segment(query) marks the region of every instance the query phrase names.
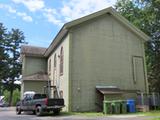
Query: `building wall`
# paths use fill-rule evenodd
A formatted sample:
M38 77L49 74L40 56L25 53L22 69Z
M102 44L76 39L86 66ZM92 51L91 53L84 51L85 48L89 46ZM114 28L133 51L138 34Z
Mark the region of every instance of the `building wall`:
M52 53L49 57L48 60L48 69L49 77L51 81L51 85L56 85L59 91L63 92L63 97L65 101L65 106L64 110L67 111L68 111L68 102L69 96L68 98L69 90L68 92L69 87L68 89L69 73L69 35L67 35L62 41L62 42ZM60 75L60 55L61 47L63 47L64 56L63 71L63 75ZM56 53L56 69L54 66L54 57ZM53 98L53 91L51 91L51 95ZM49 66L51 66L51 70L49 72ZM51 60L51 65L49 65L49 61Z
M23 99L24 89L24 82L22 80L21 85L21 97L20 95L21 99Z
M118 21L111 15L106 14L97 18L79 25L72 29L71 48L71 61L70 59L71 72L70 76L71 80L71 107L72 111L95 111L96 107L95 103L96 98L95 85L117 86L121 89L130 90L140 90L145 93L146 89L146 81L145 74L146 76L145 69L143 61L144 61L144 41L132 32ZM134 62L135 66L133 64L133 56L141 58L138 62ZM133 66L137 67L135 69L139 71L137 75L137 71L133 72ZM136 77L136 81L135 83L134 77Z
M47 84L47 82L45 81L29 81L25 80L24 82L23 80L22 87L20 87L24 89L20 90L24 92L21 93L21 99L23 97L23 93L27 91L35 91L37 93L44 93L44 86L48 85Z
M38 72L43 71L41 72L46 72L47 70L47 60L44 58L40 57L36 57L30 56L32 57L26 56L24 56L22 62L22 75L24 76L31 75Z
M47 61L46 59L41 57L25 56L23 54L22 61L22 76L26 76L31 75L38 72L42 71L43 72L47 72ZM43 86L45 85L41 84L44 82L35 81L37 82L30 82L32 81L27 82L22 81L21 88L21 98L23 97L23 93L28 90L31 91L32 89L37 91L35 92L41 92L41 90L43 94L42 88L43 89L44 89Z

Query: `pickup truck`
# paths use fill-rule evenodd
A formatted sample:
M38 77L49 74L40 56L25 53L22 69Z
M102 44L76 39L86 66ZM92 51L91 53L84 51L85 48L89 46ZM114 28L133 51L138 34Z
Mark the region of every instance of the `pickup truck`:
M48 98L46 94L40 94L34 93L36 94L30 94L25 96L23 100L19 101L16 106L16 112L18 115L21 114L22 111L34 111L32 112L38 116L41 116L44 112L48 112L53 111L54 114L59 114L60 110L64 107L64 99L62 98Z

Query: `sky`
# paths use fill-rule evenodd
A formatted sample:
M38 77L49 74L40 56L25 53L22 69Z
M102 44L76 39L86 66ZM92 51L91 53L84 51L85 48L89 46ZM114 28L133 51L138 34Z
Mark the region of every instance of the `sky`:
M12 28L17 28L24 32L26 42L30 45L44 47L48 47L63 25L65 23L81 17L100 10L106 8L115 4L117 0L0 0L0 23L3 23L5 27L9 30Z

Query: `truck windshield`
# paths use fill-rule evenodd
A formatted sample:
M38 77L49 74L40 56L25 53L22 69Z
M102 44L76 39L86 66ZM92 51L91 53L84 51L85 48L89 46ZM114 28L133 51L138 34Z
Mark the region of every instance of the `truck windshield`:
M45 94L35 94L33 98L34 99L40 99L47 98L47 95Z

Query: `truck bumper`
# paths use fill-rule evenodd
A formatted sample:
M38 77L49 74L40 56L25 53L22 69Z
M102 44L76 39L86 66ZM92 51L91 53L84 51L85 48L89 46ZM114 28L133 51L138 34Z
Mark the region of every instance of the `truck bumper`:
M51 111L57 109L61 109L65 106L44 106L42 107L43 111Z

